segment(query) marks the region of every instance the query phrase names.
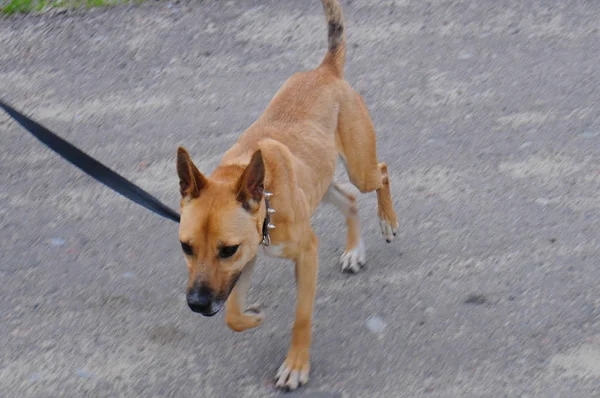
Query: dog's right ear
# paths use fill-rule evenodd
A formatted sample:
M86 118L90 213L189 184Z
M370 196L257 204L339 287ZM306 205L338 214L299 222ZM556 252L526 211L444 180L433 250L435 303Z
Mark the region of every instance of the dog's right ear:
M258 210L259 205L264 193L264 189L265 169L261 150L257 150L253 155L248 165L239 179L237 185L237 200L242 203L243 207L252 213Z
M180 181L180 192L183 197L197 198L200 194L200 191L206 186L207 180L193 163L186 149L180 146L177 151L177 171Z

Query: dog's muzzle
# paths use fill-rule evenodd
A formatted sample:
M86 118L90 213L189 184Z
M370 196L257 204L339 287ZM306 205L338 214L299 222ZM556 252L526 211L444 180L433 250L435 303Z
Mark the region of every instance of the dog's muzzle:
M208 288L201 286L198 288L192 288L187 295L187 301L188 305L192 311L207 317L213 316L219 312L223 305L223 300L216 299Z
M215 296L211 289L203 285L199 284L188 291L187 296L187 301L188 305L192 311L207 317L211 317L218 313L222 308L229 295L235 286L241 274L241 272L233 277L233 281L225 295L221 294Z

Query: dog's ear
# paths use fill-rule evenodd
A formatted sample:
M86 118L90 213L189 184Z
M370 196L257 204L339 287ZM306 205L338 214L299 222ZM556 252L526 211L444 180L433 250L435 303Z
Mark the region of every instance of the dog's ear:
M261 151L257 150L253 155L249 164L244 171L238 181L238 187L237 200L240 201L245 209L251 212L257 211L264 192L264 187L265 169Z
M207 180L193 163L187 151L182 147L178 147L177 154L177 171L180 181L180 192L183 197L187 197L196 198L200 195L200 191L206 186Z

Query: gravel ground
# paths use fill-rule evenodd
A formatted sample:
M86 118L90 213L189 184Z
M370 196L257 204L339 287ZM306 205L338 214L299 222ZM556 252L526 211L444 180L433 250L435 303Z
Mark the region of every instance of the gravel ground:
M600 2L587 0L510 0L396 1L345 0L348 33L346 77L365 98L377 128L379 157L389 163L393 195L402 226L397 240L389 246L379 237L375 194L360 196L362 228L368 250L368 267L356 276L341 274L337 261L345 242L344 220L332 207L322 207L314 216L314 226L321 238L319 287L315 312L311 381L295 397L600 397L600 91ZM5 115L0 113L0 340L0 390L3 397L276 397L272 379L287 350L295 302L292 264L264 258L258 264L250 299L267 306L267 319L262 328L237 335L225 327L222 314L208 320L190 312L185 303L186 270L177 239L177 226L129 202L91 180L38 143ZM239 135L260 113L289 74L317 66L326 48L326 29L319 1L266 0L206 1L155 4L0 19L0 84L2 97L176 208L179 197L174 158L177 145L186 145L200 169L209 172Z

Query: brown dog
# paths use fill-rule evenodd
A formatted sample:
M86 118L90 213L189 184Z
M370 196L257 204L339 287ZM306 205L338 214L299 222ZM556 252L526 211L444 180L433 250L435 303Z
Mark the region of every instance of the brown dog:
M318 259L317 254L318 240L311 227L311 216L320 202L332 203L346 215L348 229L347 246L341 258L342 270L356 272L364 265L364 248L360 233L355 197L341 190L333 181L337 156L342 159L352 182L362 193L376 191L381 231L389 243L397 232L398 224L392 202L386 164L377 161L374 128L363 100L342 77L345 55L345 29L341 8L338 0L322 0L328 26L328 51L321 65L314 70L293 75L278 92L262 115L225 154L220 164L209 177L205 177L194 165L187 151L180 147L177 154L177 171L180 179L181 207L180 241L186 258L189 274L187 301L193 311L209 316L216 314L226 300L226 323L232 330L241 331L261 325L263 318L262 312L246 308L246 298L254 265L261 243L268 255L295 261L298 302L290 347L285 360L276 375L277 387L292 390L308 381L312 315L317 279Z

